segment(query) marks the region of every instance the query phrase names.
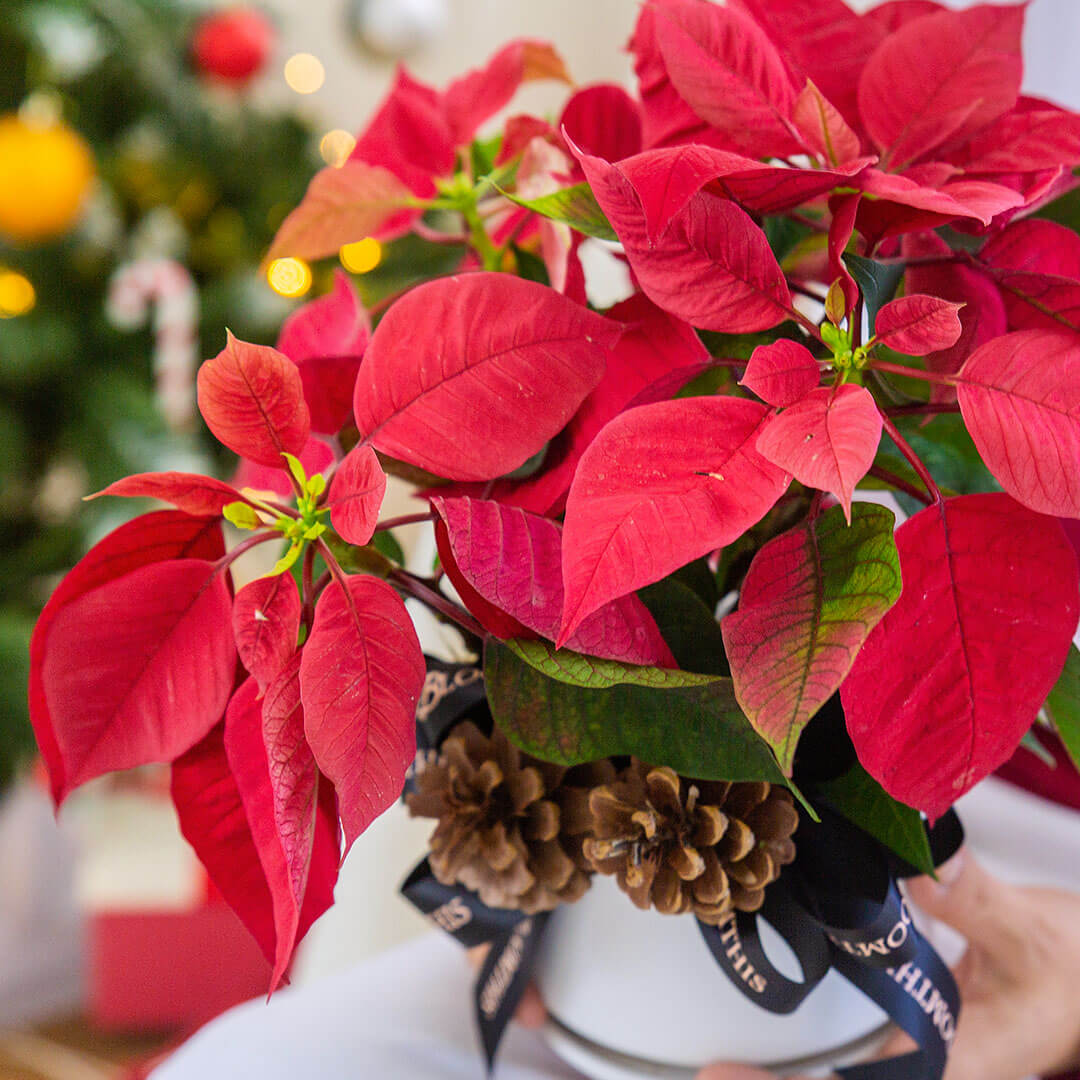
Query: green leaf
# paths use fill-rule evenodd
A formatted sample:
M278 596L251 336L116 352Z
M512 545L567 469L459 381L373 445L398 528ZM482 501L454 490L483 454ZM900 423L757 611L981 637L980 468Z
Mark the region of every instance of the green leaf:
M880 309L893 298L904 272L904 266L900 264L886 264L851 253L844 253L842 257L863 295L868 318L868 323L871 336L875 331L876 315Z
M485 681L494 720L518 746L537 757L569 766L616 755L633 755L652 765L666 765L690 778L786 782L767 745L757 736L737 705L730 679L664 669L634 666L588 657L538 641L499 642L490 638L485 648Z
M294 540L290 545L284 556L278 559L273 568L266 576L276 576L290 569L297 560L303 547L302 541L298 540Z
M500 188L500 193L515 203L551 220L566 224L584 235L610 241L617 241L618 237L600 207L588 184L584 182L532 199L523 199Z
M282 451L282 456L286 459L290 473L296 481L302 491L306 490L307 480L306 474L303 466L299 459L290 453Z
M919 811L892 798L860 765L856 765L842 776L819 786L820 793L838 812L925 874L934 875L934 862L925 826Z
M799 736L815 713L840 687L867 637L901 595L901 578L898 553L893 536L895 517L886 507L868 503L854 503L848 526L839 506L774 538L757 553L743 583L739 608L722 620L722 630L737 699L753 726L774 749L781 767L790 772Z
M243 530L254 530L260 526L261 522L254 508L242 501L236 501L226 505L222 511L224 518L236 527Z
M1080 769L1080 652L1074 644L1068 654L1063 672L1046 702L1045 708L1074 764Z
M662 636L674 655L677 662L684 671L723 676L729 675L720 626L709 609L693 589L672 577L658 582L639 591L638 596L643 601L655 620Z
M402 547L389 529L376 532L371 541L371 545L383 556L401 565L405 565L405 557Z

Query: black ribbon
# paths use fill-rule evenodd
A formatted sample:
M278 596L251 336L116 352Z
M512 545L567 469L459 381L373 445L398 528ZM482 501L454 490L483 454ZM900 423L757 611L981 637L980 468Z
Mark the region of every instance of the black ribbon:
M766 890L762 909L755 913L737 912L717 927L698 922L706 946L734 986L768 1012L792 1013L833 967L881 1007L895 1023L912 1037L919 1049L904 1055L836 1070L844 1080L941 1080L960 1009L958 989L946 965L913 924L897 880L920 873L844 818L824 806L819 824L803 819L796 837L797 859ZM476 1018L490 1073L503 1034L529 982L535 955L549 916L490 908L466 887L439 883L426 858L410 875L400 890L411 903L467 948L488 943L491 947L475 984ZM478 668L429 660L429 677L418 714L418 743L422 753L435 750L455 723L482 705L485 691ZM760 942L759 919L765 919L789 945L802 969L802 981L789 979L773 966ZM935 865L940 865L958 849L964 836L958 818L950 810L929 833Z

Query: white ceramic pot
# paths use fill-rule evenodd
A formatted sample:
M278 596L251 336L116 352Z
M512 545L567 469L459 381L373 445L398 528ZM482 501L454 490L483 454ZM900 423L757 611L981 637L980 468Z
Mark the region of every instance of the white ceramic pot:
M691 1080L698 1068L711 1061L733 1061L766 1066L778 1074L828 1072L830 1067L871 1056L888 1026L885 1013L837 973L832 971L791 1016L768 1014L733 987L711 957L692 918L667 917L635 908L610 879L598 876L583 900L555 912L543 939L536 973L541 995L552 1017L547 1036L560 1056L595 1080ZM1049 885L1080 892L1080 818L1077 813L990 778L957 804L973 850L993 872L1016 883ZM771 961L787 978L801 979L798 963L784 941L765 924L761 929L762 943ZM949 928L927 922L915 916L947 963L954 963L964 948L963 939Z

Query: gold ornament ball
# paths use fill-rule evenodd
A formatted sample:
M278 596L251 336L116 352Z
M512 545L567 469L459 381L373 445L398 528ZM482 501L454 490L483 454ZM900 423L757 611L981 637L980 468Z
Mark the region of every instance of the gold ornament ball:
M42 126L27 123L15 113L0 115L0 235L16 243L33 243L60 236L69 231L80 216L87 193L95 175L94 159L86 142L70 128L62 124Z

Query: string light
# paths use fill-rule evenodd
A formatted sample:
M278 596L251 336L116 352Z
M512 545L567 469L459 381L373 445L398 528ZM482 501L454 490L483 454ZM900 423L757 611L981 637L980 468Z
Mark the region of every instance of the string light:
M378 266L382 258L382 246L379 241L372 237L368 237L361 240L344 245L339 252L340 261L346 270L356 274L362 274L370 272Z
M299 94L312 94L321 88L325 80L325 68L319 59L310 53L297 53L290 57L284 65L284 77L287 84L293 91Z
M271 262L267 270L267 280L272 289L280 295L291 298L299 297L308 292L312 284L312 271L304 260L289 257L276 259Z
M339 167L344 165L356 144L356 140L354 136L344 129L335 129L326 133L320 141L319 148L323 160L330 166Z
M36 292L30 280L16 270L0 270L0 318L11 318L26 314L32 310L36 302Z

